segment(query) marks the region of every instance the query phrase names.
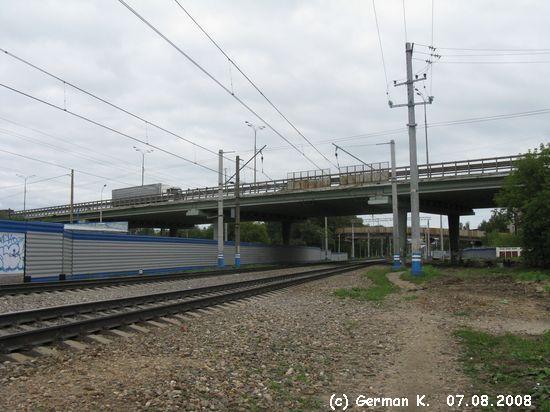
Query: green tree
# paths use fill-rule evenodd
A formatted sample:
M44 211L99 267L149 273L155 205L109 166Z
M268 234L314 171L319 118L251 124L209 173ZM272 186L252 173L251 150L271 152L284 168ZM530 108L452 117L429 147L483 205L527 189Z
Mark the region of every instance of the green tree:
M506 210L498 209L494 209L490 218L488 221L483 220L478 227L478 229L486 232L487 233L496 231L497 232L508 232L508 225L511 223L508 215Z
M269 244L270 242L266 225L262 222L241 222L241 241L246 242L260 243Z
M525 157L517 162L517 168L508 176L502 189L495 199L500 207L505 207L508 215L515 224L523 246L522 257L526 263L533 266L550 267L550 144L541 144L539 148L528 152Z

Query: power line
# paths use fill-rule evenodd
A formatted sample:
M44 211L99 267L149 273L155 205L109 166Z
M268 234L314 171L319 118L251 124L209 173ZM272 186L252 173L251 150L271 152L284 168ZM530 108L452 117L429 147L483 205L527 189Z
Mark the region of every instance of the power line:
M441 61L434 62L440 64L545 64L550 63L550 59L549 61L452 61L445 60ZM418 60L423 60L421 59L415 59Z
M210 41L228 60L230 67L233 66L239 71L248 82L269 104L312 148L328 162L334 166L337 166L321 152L295 125L295 124L288 119L281 111L249 77L212 37L198 22L178 0L173 0L185 13L200 30ZM234 95L233 88L231 88L233 96Z
M103 176L99 175L73 168L65 166L59 164L28 156L17 153L2 149L0 149L0 152L6 153L12 155L30 160L57 167L68 170L72 169L79 172L79 173L111 181L118 183L121 183L125 185L130 186L130 184L126 182L117 181L117 180Z
M24 134L18 133L8 129L0 129L0 133L25 140L31 141L37 144L47 146L57 150L72 153L85 159L90 160L106 167L110 167L126 171L128 169L118 165L118 163L123 164L133 167L135 166L133 163L111 156L107 153L101 153L81 145L74 143L62 138L58 137L37 129L25 126L17 122L11 121L0 116L0 119L12 124L52 138L72 145L83 149L85 152L78 151L69 149L65 147L56 145L39 140ZM117 163L104 160L98 157L90 157L84 152L101 154L100 155L114 159ZM153 173L153 175L163 179L171 179L174 177L159 173Z
M147 126L150 125L177 138L215 155L218 156L218 152L212 150L178 134L166 128L146 119L141 116L134 113L129 110L122 107L79 86L39 66L0 47L0 51L6 55L13 58L18 61L62 83L64 87L67 85L84 94L95 99L128 115L143 122L144 122L147 132ZM66 103L64 99L64 110L66 110ZM227 160L233 161L226 156L223 157Z
M378 37L380 50L381 58L383 66L384 76L385 76L386 94L389 99L389 84L386 67L385 61L382 44L379 26L375 4L375 0L372 0L373 9Z
M502 120L540 115L546 114L550 114L550 108L512 113L478 117L460 119L437 122L435 122L428 124L428 128L437 127L443 127L459 125L482 122ZM358 134L341 137L333 137L329 139L321 140L317 142L318 145L329 144L333 142L362 139L367 139L384 136L401 134L406 132L408 128L399 128L395 129L390 129L383 131ZM265 150L270 151L280 150L286 148L281 146ZM418 127L424 127L424 124L419 124Z
M190 62L238 102L252 114L261 121L275 133L295 149L300 154L317 168L321 169L319 166L294 144L284 136L240 98L225 86L221 82L178 46L158 29L123 0L117 0L126 8L160 37L181 54Z
M469 48L447 47L439 47L438 45L437 49L446 50L454 50L461 51L459 50L468 51L493 51L497 52L500 51L507 52L530 51L536 52L539 51L550 51L550 48L543 48L539 49L531 48L520 48L516 49L508 48ZM428 45L419 43L415 43L415 45L427 47L431 47Z
M143 144L170 155L213 172L218 173L218 171L203 165L155 145L149 143L123 132L98 122L92 119L56 105L39 98L31 95L24 92L1 83L0 86L26 97L69 114L80 119L120 135L127 138Z
M106 162L101 159L99 159L85 155L73 150L69 150L66 148L61 146L57 146L31 137L8 130L2 129L0 127L0 133L8 136L13 137L34 143L36 145L41 146L55 150L62 153L72 153L73 156L76 156L86 160L94 162L102 166L115 168L123 171L127 171L127 168ZM173 179L173 176L168 178L162 175L162 179L166 179L170 180ZM150 173L151 175L155 176L161 176L156 173ZM123 162L131 166L135 166L128 162Z
M36 181L28 182L27 185L29 185L39 183L56 179L69 176L69 174L65 174L61 175L48 178L41 179ZM24 186L24 182L20 184L0 187L0 190L4 190L12 188Z
M454 57L452 58L459 57L489 57L512 56L526 56L541 55L545 55L550 54L550 50L546 52L526 52L506 53L476 54L441 54L442 57Z

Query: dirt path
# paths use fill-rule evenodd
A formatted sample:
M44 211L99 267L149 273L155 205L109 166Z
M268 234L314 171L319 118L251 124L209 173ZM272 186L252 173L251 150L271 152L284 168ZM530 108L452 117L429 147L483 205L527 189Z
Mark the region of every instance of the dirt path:
M453 393L464 393L471 390L471 382L461 372L457 357L458 349L452 335L452 327L442 318L425 312L411 301L404 300L404 295L411 296L410 292L415 291L419 294L427 293L420 290L417 285L399 278L401 271L387 274L389 280L400 288L401 292L390 296L384 305L385 309L380 315L383 320L392 324L395 332L395 343L398 350L386 355L392 360L389 367L378 374L375 379L377 392L389 397L406 397L409 401L409 408L390 408L386 410L417 410L417 394L432 411L450 411L446 404L446 396Z
M392 272L387 274L387 277L390 281L401 289L407 291L413 291L421 289L418 286L411 282L403 280L399 277L405 272Z

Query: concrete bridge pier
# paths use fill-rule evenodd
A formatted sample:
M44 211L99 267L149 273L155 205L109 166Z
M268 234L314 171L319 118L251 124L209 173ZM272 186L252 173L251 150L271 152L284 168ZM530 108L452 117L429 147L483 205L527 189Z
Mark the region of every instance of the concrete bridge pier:
M292 222L290 221L284 221L281 223L282 229L282 236L283 244L285 245L289 245L290 243L290 238L292 226Z
M459 230L460 214L448 214L449 239L450 247L450 254L452 263L457 263L459 258L459 236L460 232Z

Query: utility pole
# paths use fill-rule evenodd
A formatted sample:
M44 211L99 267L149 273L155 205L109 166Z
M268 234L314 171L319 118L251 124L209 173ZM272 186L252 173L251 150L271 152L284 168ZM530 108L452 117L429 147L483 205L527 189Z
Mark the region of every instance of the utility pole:
M370 258L371 254L371 250L370 245L371 247L370 240L370 228L368 228L369 231L367 233L367 257Z
M99 214L100 219L99 222L102 223L103 221L103 201L103 191L107 185L108 184L104 184L102 187L101 191L100 200L100 216Z
M71 184L70 193L70 223L72 224L74 221L74 169L71 169L70 180L70 186Z
M257 126L245 120L245 124L253 129L254 133L254 155L253 176L253 183L256 184L257 180L257 161L256 157L257 151L257 132L258 130L262 130L266 127L262 125L261 126Z
M223 150L219 149L219 160L218 183L218 210L217 227L218 231L217 235L218 239L218 250L217 263L219 268L224 267L224 236L223 229L224 231L223 216L223 154Z
M426 163L428 171L428 175L430 174L429 169L429 148L428 143L427 112L427 101L423 94L416 88L415 89L417 93L416 94L422 98L425 104L423 105L424 107L424 121L425 139L426 161Z
M428 218L427 223L427 244L426 242L427 248L427 255L426 259L428 260L430 257L430 244L431 240L430 235L430 221Z
M412 245L411 243L412 261L411 273L417 277L422 274L422 260L420 248L420 226L419 203L419 176L417 158L416 129L415 112L415 105L420 104L431 104L433 98L430 96L426 102L415 103L414 98L414 82L426 80L426 74L420 78L417 76L413 79L412 57L414 44L406 42L406 61L407 81L398 83L394 81L394 86L407 85L407 104L394 105L392 101L388 101L391 108L408 106L408 122L410 161L410 192Z
M235 186L234 190L235 196L235 267L240 268L240 157L236 155L236 163Z
M37 176L35 175L25 175L17 174L17 176L24 179L24 192L23 205L23 209L25 220L26 218L26 206L27 188L27 183L28 179L35 177Z
M444 243L443 230L442 219L442 215L440 215L440 249L443 253L444 249Z
M324 225L325 243L325 260L328 260L328 227L327 218L325 215L324 221L325 227Z
M145 151L135 146L133 148L142 155L141 175L141 186L144 186L144 174L145 170L144 165L145 159L145 155L153 152L155 150L149 149L151 150L145 150Z
M354 228L354 222L352 219L351 224L351 231L352 229L351 236L351 259L354 260L355 258L355 247Z
M392 232L393 260L392 269L397 271L401 266L400 253L399 244L400 246L399 237L398 222L399 218L398 207L397 182L396 161L395 146L395 142L392 138L388 143L380 143L379 145L390 144L391 172L391 180L392 200L393 228Z

